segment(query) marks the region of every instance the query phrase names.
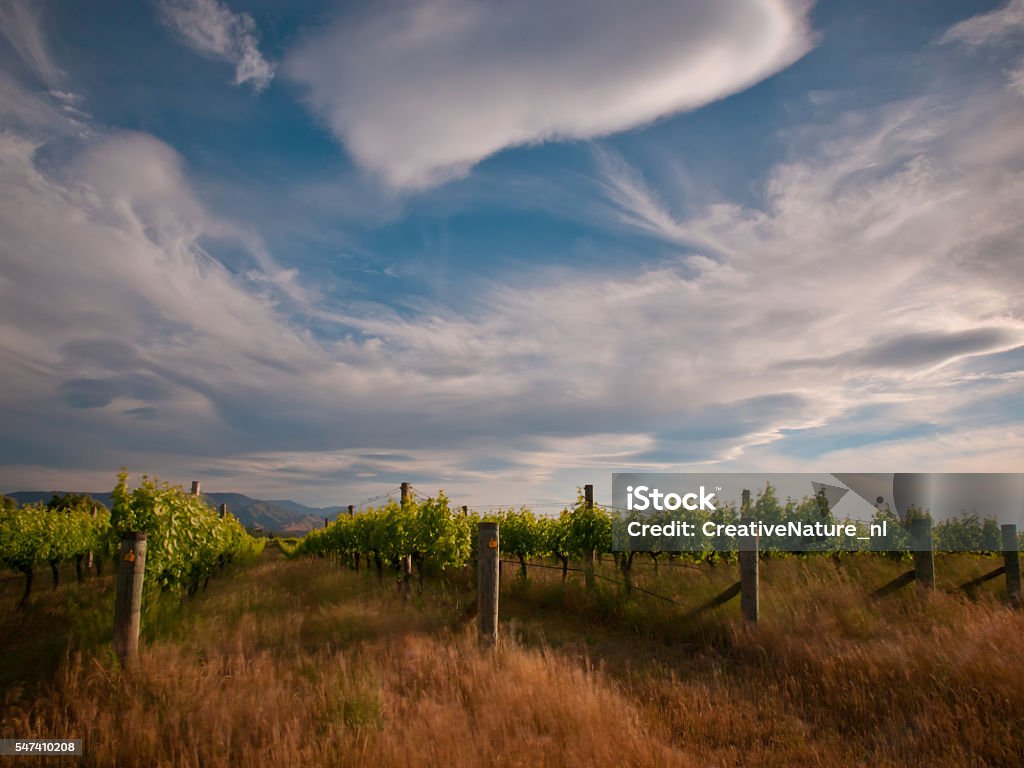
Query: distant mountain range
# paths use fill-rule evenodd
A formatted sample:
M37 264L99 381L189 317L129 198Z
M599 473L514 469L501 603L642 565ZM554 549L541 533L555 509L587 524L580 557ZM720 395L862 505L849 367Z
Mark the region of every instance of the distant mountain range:
M283 534L300 535L314 528L321 527L325 517L334 520L342 507L314 508L288 500L260 500L236 493L202 493L206 502L215 508L224 503L228 505L228 510L247 528L259 527L266 531ZM56 494L63 495L67 491L19 491L5 494L22 504L48 501ZM86 494L109 509L112 505L111 494L107 492Z

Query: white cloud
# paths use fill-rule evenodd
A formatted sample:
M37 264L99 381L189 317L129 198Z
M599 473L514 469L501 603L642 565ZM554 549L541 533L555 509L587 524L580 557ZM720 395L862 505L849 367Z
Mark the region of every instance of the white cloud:
M945 43L959 43L968 45L979 46L1004 42L1024 32L1024 0L1009 0L1006 4L996 10L973 16L951 27L939 41Z
M1024 99L1024 60L1021 60L1015 68L1008 73L1008 83L1010 88Z
M182 174L180 157L165 144L145 134L110 134L83 147L69 164L44 175L34 164L36 144L7 134L0 142L0 175L5 189L0 222L4 271L2 323L6 353L13 352L10 341L24 335L24 343L17 346L20 369L49 369L51 376L86 377L104 374L104 361L76 361L69 369L64 361L67 343L84 339L106 339L135 346L141 360L158 348L161 365L183 364L192 353L202 358L204 348L225 366L238 365L249 357L265 354L267 344L273 344L284 357L303 347L275 316L276 296L262 298L197 249L199 237L234 238L232 226L208 216L193 196ZM42 296L59 297L59 301L40 302Z
M548 497L619 467L670 469L715 464L765 470L786 464L784 431L847 424L850 430L885 432L895 419L952 426L942 443L943 466L957 468L959 444L972 463L991 459L991 424L966 418L980 403L1019 394L1022 379L973 365L979 358L1024 343L1024 283L1019 266L1024 230L1015 214L1024 199L1024 131L1024 106L996 91L976 94L960 113L922 99L880 109L852 131L846 121L801 133L805 154L771 172L764 209L718 204L683 217L623 159L604 149L598 157L609 199L625 225L704 253L610 272L543 268L476 290L460 309L428 305L400 314L372 303L330 313L347 335L330 342L295 329L294 319L310 308L279 287L277 268L254 248L253 278L224 270L198 246L203 239L232 238L249 248L237 227L216 218L196 200L177 153L151 136L117 133L87 144L65 165L42 174L35 162L37 143L8 136L0 144L0 339L5 382L0 405L21 454L45 425L58 430L72 465L84 447L108 476L122 462L182 479L210 470L219 488L305 489L306 500L335 501L339 484L353 497L380 487L381 479L349 480L364 474L402 479L412 471L474 503ZM898 455L898 441L857 449L858 467ZM0 479L53 476L29 459L0 471ZM865 406L884 410L874 419L852 419Z
M259 34L253 18L248 13L235 13L224 3L219 0L161 0L159 7L161 18L166 25L176 32L185 44L201 55L233 64L235 68L235 85L251 83L255 90L260 91L270 83L274 75L274 66L264 58L259 49Z
M425 2L389 2L364 15L349 14L299 45L288 58L287 71L293 79L308 87L309 101L359 164L377 174L394 187L426 187L465 173L477 162L505 148L548 140L594 138L642 125L667 115L698 107L747 88L791 64L809 49L808 3L785 0L721 0L712 4L695 0L646 0L629 4L608 0L576 0L555 4L540 0L512 3L478 3L467 0L429 0Z
M1005 5L992 11L970 17L952 27L940 38L939 42L945 44L955 43L971 48L980 48L992 46L1004 46L1010 43L1024 39L1024 0L1009 0ZM1008 88L1024 98L1024 57L1017 56L1005 73Z
M42 3L31 0L0 0L0 32L17 54L43 83L50 87L56 86L63 77L63 72L53 61L48 51L42 30L41 17L43 9Z
M87 134L89 115L80 108L82 96L67 89L66 74L57 64L48 47L43 25L45 3L28 0L0 0L0 126L50 137ZM7 43L8 50L4 50L3 40Z
M974 428L986 430L983 403L1020 394L1020 376L962 374L972 361L1024 345L1024 275L1020 268L1024 231L1016 212L1024 202L1024 130L1024 110L1001 92L978 90L973 96L908 100L800 132L801 157L772 170L763 209L721 203L683 217L622 158L602 149L597 153L603 188L624 225L700 253L614 272L544 269L481 293L478 303L458 313L437 308L413 318L368 311L348 319L412 371L446 371L451 385L461 376L469 391L489 386L498 415L522 427L641 430L651 445L627 441L617 464L650 463L742 462L749 450L768 469L786 430L822 428L872 406L882 414L848 421L848 432L884 434L898 420L946 428L944 467L957 466L956 439L969 446ZM544 457L553 466L601 466L569 441L560 444L561 458ZM539 415L533 420L509 403L528 403ZM859 447L860 462L873 460L874 446ZM889 443L877 450L888 459L894 451Z
M910 100L801 130L798 156L771 169L761 207L719 204L687 212L671 194L654 188L624 157L599 149L600 188L623 226L678 246L679 256L656 263L640 260L617 269L534 268L465 291L459 305L318 307L294 274L277 266L255 235L204 206L193 191L184 162L171 147L144 133L103 133L69 142L73 122L42 95L9 88L20 122L0 135L0 414L7 436L0 448L0 484L58 484L53 467L75 467L74 483L103 489L121 464L186 481L198 475L206 487L345 504L412 474L475 503L564 498L577 482L601 482L613 468L677 469L711 464L748 469L808 468L782 452L796 430L880 436L896 424L935 424L942 440L895 439L845 452L818 447L830 462L888 469L916 450L921 469L1010 466L1004 455L1020 446L1019 420L1007 404L1021 400L1020 358L1003 352L1024 342L1024 225L1024 105L1001 88ZM224 239L249 255L247 268L232 273L207 254ZM329 338L303 328L310 314L333 324ZM47 152L52 134L60 134L59 151Z
M78 114L66 108L62 100L51 98L43 98L26 92L17 80L0 69L0 120L5 127L29 131L37 135L44 134L48 135L82 133L88 130L85 124L77 119Z
M859 471L893 472L896 468L901 472L1010 472L1017 473L1021 471L1020 457L1024 451L1024 429L1018 424L1012 424L974 428L964 428L954 425L926 436L879 442L866 451L864 447L827 450L813 461L816 466L833 470L837 467L857 467ZM792 471L808 471L808 463L805 459L791 462Z

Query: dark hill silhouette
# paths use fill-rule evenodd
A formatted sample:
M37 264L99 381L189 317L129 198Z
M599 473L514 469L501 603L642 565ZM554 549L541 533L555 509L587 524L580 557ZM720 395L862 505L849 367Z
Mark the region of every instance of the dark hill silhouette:
M230 512L247 528L260 527L266 531L287 534L300 534L322 525L324 517L335 518L342 507L314 508L288 500L276 500L266 501L252 498L240 493L202 493L204 499L212 506L216 507L225 502ZM22 504L41 502L46 503L56 494L63 495L68 491L18 491L5 494ZM108 508L112 506L111 494L107 492L92 493L76 491L72 493L85 493Z

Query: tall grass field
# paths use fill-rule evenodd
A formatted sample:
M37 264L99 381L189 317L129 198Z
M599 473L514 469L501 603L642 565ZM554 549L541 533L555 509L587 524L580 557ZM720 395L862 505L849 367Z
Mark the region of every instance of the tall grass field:
M879 600L868 594L906 569L906 564L871 555L769 559L761 563L762 619L755 627L742 622L736 600L697 616L639 592L627 597L609 584L588 593L574 572L563 585L558 569L530 568L525 582L511 565L502 570L500 643L494 652L478 647L472 613L474 587L471 569L427 577L410 599L402 600L390 575L383 582L327 559L291 559L270 546L256 561L235 565L192 598L162 601L147 612L138 666L123 673L109 645L114 582L108 577L69 580L57 590L40 590L26 610L16 611L19 587L4 582L0 644L0 728L6 738L82 738L82 757L4 758L4 764L191 767L320 766L820 766L825 765L918 766L1019 765L1024 746L1024 615L1008 608L998 579L968 597L955 586L993 569L997 560L977 555L941 555L937 557L938 590L927 595L912 586ZM682 568L642 567L636 584L695 606L735 580L735 564ZM598 571L615 574L607 556Z

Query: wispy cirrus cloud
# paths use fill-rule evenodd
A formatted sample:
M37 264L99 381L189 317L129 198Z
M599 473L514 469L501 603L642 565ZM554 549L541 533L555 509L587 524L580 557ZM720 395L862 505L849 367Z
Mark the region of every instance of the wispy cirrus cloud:
M505 148L552 140L597 137L640 126L667 115L693 109L742 90L785 68L806 53L813 42L808 20L809 3L798 0L723 0L716 2L649 0L632 4L628 13L614 0L574 0L555 5L539 0L508 4L445 0L411 3L403 0L375 5L370 11L341 15L331 26L300 43L287 59L288 76L307 87L309 102L359 164L396 188L424 188L464 174L477 162Z
M992 11L970 17L948 29L940 39L941 43L958 43L977 46L1004 42L1024 33L1024 0L1008 0L1005 5Z
M44 8L43 3L30 0L0 0L0 33L21 59L46 86L53 88L57 87L63 75L62 70L55 63L49 53L42 30L41 18Z
M972 49L979 49L993 46L1006 46L1011 43L1024 41L1024 0L1008 0L1006 4L992 11L970 17L950 28L939 40L939 44L956 44ZM1024 56L1017 55L1015 61L1010 65L1005 74L1008 87L1020 96L1024 98Z
M255 91L262 91L274 78L274 65L264 57L259 48L259 33L253 18L247 13L235 13L222 0L159 0L158 8L161 21L178 36L183 43L200 55L235 65L235 85L251 84Z

